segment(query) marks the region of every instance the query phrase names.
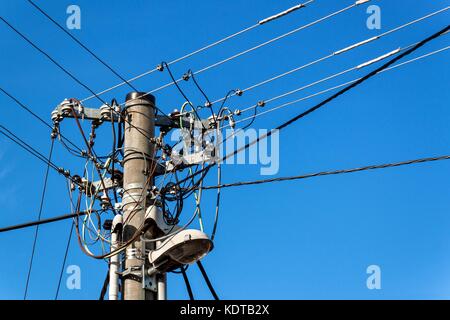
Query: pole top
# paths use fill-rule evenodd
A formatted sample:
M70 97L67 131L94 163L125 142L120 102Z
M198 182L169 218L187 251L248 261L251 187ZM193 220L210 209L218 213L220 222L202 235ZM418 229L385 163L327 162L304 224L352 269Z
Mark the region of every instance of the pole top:
M154 105L156 100L155 98L156 97L151 94L144 92L131 92L127 94L126 98L126 102L128 103L132 100L143 100L149 102Z

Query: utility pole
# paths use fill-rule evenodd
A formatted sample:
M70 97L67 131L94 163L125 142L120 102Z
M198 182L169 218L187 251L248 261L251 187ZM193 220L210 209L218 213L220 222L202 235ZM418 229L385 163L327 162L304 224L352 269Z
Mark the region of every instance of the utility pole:
M119 290L123 300L165 300L167 296L167 272L202 259L213 247L212 242L203 231L176 226L178 221L168 223L160 207L165 205L157 196L154 181L156 175L177 170L183 170L184 166L205 163L204 151L197 152L192 159L186 158L186 163L178 167L176 163L167 161L159 163L156 158L157 143L161 150L160 143L168 131L180 127L178 123L182 123L184 128L190 127L193 123L204 128L210 126L211 119L192 121L192 118L175 113L168 115L156 114L155 97L141 92L132 92L127 95L124 108L121 113L119 106L111 102L111 106L105 104L98 109L86 108L76 99L66 99L56 107L51 116L56 128L64 118L81 119L92 122L91 137L95 137L95 128L104 123L117 122L124 125L124 140L122 166L124 175L119 179L115 176L116 170L112 170L110 178L100 176L100 181L91 181L80 177L81 186L79 192L94 200L101 200L104 208L120 211L108 225L106 219L103 229L111 231L111 253L120 248L122 253L121 245L126 244L124 258L114 253L110 258L109 280L110 284L109 299L114 300L119 299ZM121 202L116 201L113 205L107 195L108 191L116 192L115 188L121 188ZM116 162L116 155L112 154L102 167L106 173L111 159ZM159 139L155 139L155 126L161 127ZM121 291L118 286L119 276L122 282ZM99 164L92 160L99 170ZM87 155L83 150L80 155Z
M132 92L127 95L124 114L126 120L124 133L123 184L124 193L122 203L124 227L122 238L124 242L129 241L144 222L145 211L150 204L147 197L147 192L153 185L152 168L157 164L154 160L154 146L150 139L154 137L155 115L155 97L139 92ZM123 299L128 300L156 300L156 294L149 290L144 289L142 284L144 275L146 259L146 252L147 246L138 237L126 250L124 267L126 272L123 277ZM134 277L135 273L139 277Z

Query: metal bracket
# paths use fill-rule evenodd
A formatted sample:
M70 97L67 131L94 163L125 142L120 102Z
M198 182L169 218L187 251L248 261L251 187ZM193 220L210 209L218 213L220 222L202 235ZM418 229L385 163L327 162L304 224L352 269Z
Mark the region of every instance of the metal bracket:
M132 267L128 268L121 273L117 273L121 276L122 279L129 278L133 279L136 281L141 281L142 279L142 272L140 267Z
M112 120L109 118L105 118L105 115L102 114L102 110L100 109L88 108L84 107L80 110L75 110L77 117L88 120L105 121L105 120L110 121ZM164 115L155 115L155 126L163 127L180 128L179 121L175 121L168 117ZM67 113L63 112L61 104L55 108L55 109L52 113L52 118L55 120L60 121L65 118L74 118L74 115L71 113ZM208 120L202 120L199 124L199 127L205 126L207 129L211 121ZM191 123L187 118L182 120L184 127L190 127ZM118 115L115 112L113 115L113 121L117 122L119 119ZM110 117L110 115L107 116Z
M154 292L157 292L157 285L156 274L151 275L151 276L147 274L145 267L145 265L143 265L142 268L142 288L148 290L150 290Z
M102 184L102 181L96 181L92 182L93 187L99 190L100 191L106 191L106 190L114 188L114 187L118 187L118 184L108 177L105 177ZM105 188L103 188L103 184L104 184Z

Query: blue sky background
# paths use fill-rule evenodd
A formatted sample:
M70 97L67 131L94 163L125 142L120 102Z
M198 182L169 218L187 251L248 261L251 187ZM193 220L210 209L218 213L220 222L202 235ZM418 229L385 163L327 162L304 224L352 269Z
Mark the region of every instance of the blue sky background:
M220 222L214 250L203 262L220 297L226 299L448 299L450 295L450 185L448 181L450 161L376 171L223 190ZM315 113L281 132L279 177L290 175L446 154L450 151L449 69L447 52L376 77ZM127 78L152 68L163 60L171 60L298 3L294 1L142 1L81 1L37 1L59 23L65 23L67 5L78 4L82 12L82 28L71 32ZM198 80L212 100L222 96L231 88L242 88L449 5L450 1L384 1L371 2L198 76ZM53 108L66 97L84 98L90 94L0 23L0 86L11 92L40 115L49 119ZM118 79L23 0L3 1L0 5L2 15L97 92L116 83ZM445 13L361 48L259 88L229 102L232 108L242 108L378 56L397 47L411 44L444 27L449 22L449 14ZM0 179L1 227L37 219L45 165L2 137L0 141ZM198 69L346 6L353 1L317 1L306 8L173 66L172 71L180 77L188 68ZM54 299L71 220L41 226L29 291L30 299ZM22 299L33 238L33 228L0 234L1 269L0 274L0 299ZM74 236L66 264L81 266L82 290L68 290L63 279L60 299L98 299L107 266L104 262L88 258L81 251ZM46 154L50 144L49 131L0 93L1 123ZM43 218L67 213L70 209L64 180L52 171ZM321 96L257 118L254 128L271 128L325 98ZM224 182L261 178L258 165L225 165L223 172ZM156 94L159 107L168 113L184 101L173 87ZM380 265L382 272L382 290L368 290L366 286L366 267L372 264ZM71 169L73 173L82 173L82 164L57 145L54 162ZM197 268L193 265L188 272L196 298L211 298ZM382 12L382 30L368 30L366 7L371 4L380 5ZM169 275L169 299L186 299L187 295L181 275ZM168 73L156 73L134 83L141 90L152 89L169 81ZM352 79L370 71L365 69L282 100L288 101ZM203 200L204 217L209 231L213 221L215 192L207 191ZM416 56L448 45L450 36L443 36L416 52ZM109 152L110 129L98 133L98 153ZM64 121L63 132L82 146L82 142L73 122ZM201 97L190 82L182 85L193 101L203 103ZM104 96L122 101L129 90L124 87ZM184 210L185 218L193 214L191 205ZM97 101L90 100L87 107L99 107ZM214 184L215 172L206 181Z

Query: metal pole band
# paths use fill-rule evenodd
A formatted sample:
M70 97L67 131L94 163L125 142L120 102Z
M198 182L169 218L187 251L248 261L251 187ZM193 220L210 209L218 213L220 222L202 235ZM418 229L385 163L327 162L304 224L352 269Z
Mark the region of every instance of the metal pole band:
M125 109L132 106L137 105L147 105L153 108L155 108L155 102L156 100L154 96L150 94L148 94L144 92L131 92L127 94L126 98L126 102L124 108Z

